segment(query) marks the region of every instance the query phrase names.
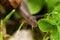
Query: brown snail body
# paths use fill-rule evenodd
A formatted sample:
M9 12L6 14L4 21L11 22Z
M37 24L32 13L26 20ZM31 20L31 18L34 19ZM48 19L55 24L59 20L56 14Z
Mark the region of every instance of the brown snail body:
M20 13L20 14L27 22L28 23L33 27L36 27L37 26L37 22L34 16L31 15L25 2L25 0L2 0L1 3L5 6L6 10L10 10L9 11L13 9L16 9L17 12Z

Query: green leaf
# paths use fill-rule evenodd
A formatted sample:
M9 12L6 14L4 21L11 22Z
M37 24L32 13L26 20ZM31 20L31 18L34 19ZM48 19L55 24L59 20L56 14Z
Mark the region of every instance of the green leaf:
M45 1L46 0L27 0L27 5L29 9L29 11L32 13L30 14L35 14L41 10L43 5Z
M60 0L45 0L48 6L48 10L49 12L53 11L54 7L60 4Z
M54 20L56 21L53 21L57 24L55 28L54 26L51 34L50 37L51 40L60 40L60 5L59 5L57 6L56 6L54 10L52 10L54 11L50 13L50 17ZM48 16L48 18L49 18L49 17Z
M59 25L60 25L60 5L59 5L58 6L57 5L53 11L52 13L51 11L51 17L54 21L55 19L56 24Z
M39 29L44 32L47 32L52 31L50 36L50 40L60 40L60 5L59 5L57 6L56 6L54 10L50 13L48 14L46 18L42 19L41 18L38 22Z
M59 30L56 29L58 28L54 28L54 29L50 36L50 40L60 40L60 35Z
M52 31L50 37L51 40L60 40L60 27L59 27L56 25L54 25L50 23L52 21L49 22L48 20L44 19L40 19L38 22L39 29L44 32L47 32ZM58 28L57 29L57 27L58 27Z
M53 11L53 12L57 12L60 13L60 4L57 6L56 6L54 10Z
M15 11L16 10L12 10L4 19L3 21L6 22L7 22L7 21L12 15Z
M55 25L53 25L50 23L49 22L49 21L45 19L42 19L38 21L38 26L41 31L46 32L50 32L48 31L52 30L53 27L55 27Z
M3 32L2 34L3 30L4 24L2 19L0 22L0 40L3 40Z
M0 40L3 40L3 34L0 30Z

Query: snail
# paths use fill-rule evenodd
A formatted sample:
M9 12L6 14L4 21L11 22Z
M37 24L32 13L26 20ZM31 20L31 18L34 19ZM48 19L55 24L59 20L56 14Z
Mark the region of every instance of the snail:
M1 2L4 7L5 5L6 10L10 10L9 11L13 9L14 9L25 19L27 23L31 25L33 27L37 27L37 22L35 17L30 13L26 3L26 0L0 0L0 2Z

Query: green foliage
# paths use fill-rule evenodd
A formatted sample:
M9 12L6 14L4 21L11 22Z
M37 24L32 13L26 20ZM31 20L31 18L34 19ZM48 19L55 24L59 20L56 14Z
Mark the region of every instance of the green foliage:
M48 32L53 29L53 27L57 26L52 24L51 23L49 19L48 20L46 19L42 19L38 21L38 25L41 31L42 30L44 32ZM52 21L52 20L51 19L51 21Z
M52 31L50 37L51 40L60 40L60 5L59 5L57 6L56 6L54 10L50 13L48 14L46 18L40 19L38 22L39 29L43 31L44 32L48 32Z
M50 37L51 40L60 40L60 32L57 32L60 30L56 30L58 29L54 27L54 29L51 34Z
M0 40L3 40L3 34L0 30Z
M46 0L27 0L27 4L30 12L32 13L30 14L35 14L41 10L43 5L45 1Z
M60 4L60 0L45 0L47 4L48 8L48 12L49 12L53 11L54 7Z
M12 15L15 11L16 10L13 10L4 18L4 22L7 22L8 20Z
M0 22L0 40L3 40L3 29L5 26L4 22L3 21L2 19Z
M25 22L25 19L20 25L18 31L20 31Z
M48 9L47 8L48 11L47 16L42 19L39 19L38 21L38 25L39 29L43 32L47 32L46 33L50 32L52 34L49 34L49 36L50 40L60 40L60 0L27 0L27 5L31 14L37 14L40 10L41 12L42 8L46 2ZM5 22L9 20L9 18L13 15L11 14L15 13L14 16L19 19L20 17L21 19L20 15L13 10L14 11L12 11L5 17L3 21ZM18 30L19 31L25 22L26 21L23 21L20 26ZM0 32L0 40L3 40L3 37L2 39L3 35L1 31ZM47 33L43 38L43 40L46 40L46 37ZM47 37L48 37L48 36L47 35Z
M27 0L27 5L29 9L29 12L30 10L31 14L35 14L40 11L41 11L42 8L45 3L47 3L48 11L48 12L52 12L55 7L56 6L60 4L60 0Z

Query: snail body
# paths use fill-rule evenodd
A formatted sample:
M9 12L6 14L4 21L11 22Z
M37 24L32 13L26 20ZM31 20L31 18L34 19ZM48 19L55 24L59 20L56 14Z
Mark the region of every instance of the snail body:
M7 11L11 11L12 9L16 9L16 10L27 22L29 24L33 27L36 27L37 26L37 22L35 17L33 16L31 15L33 14L30 14L29 10L26 4L25 0L2 0L0 1L3 6L4 6Z

